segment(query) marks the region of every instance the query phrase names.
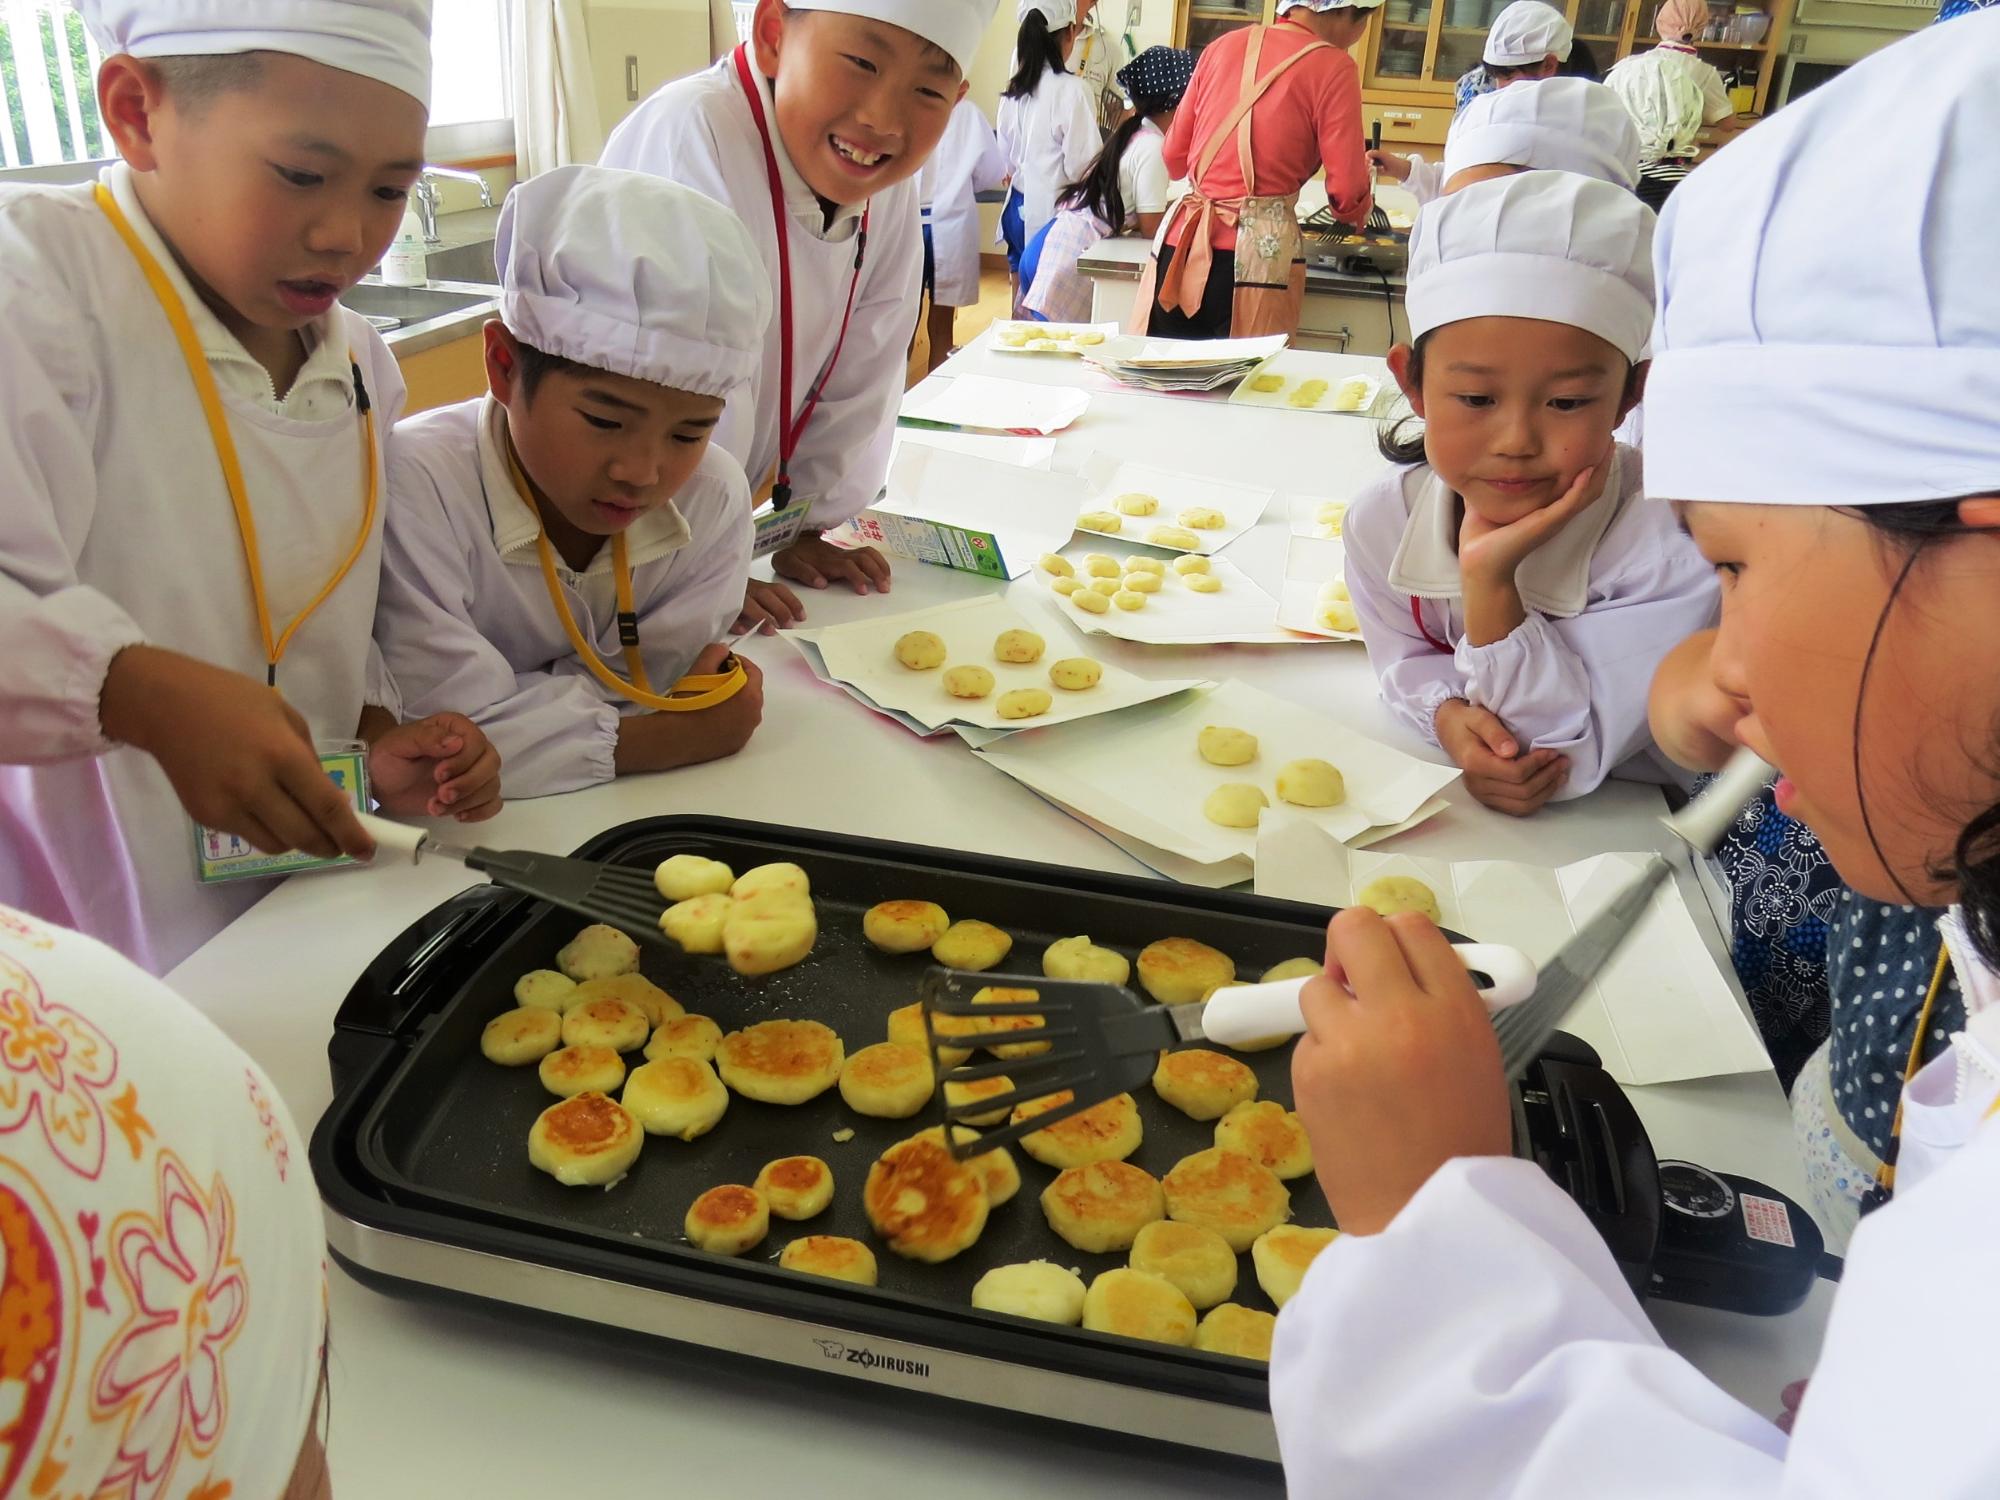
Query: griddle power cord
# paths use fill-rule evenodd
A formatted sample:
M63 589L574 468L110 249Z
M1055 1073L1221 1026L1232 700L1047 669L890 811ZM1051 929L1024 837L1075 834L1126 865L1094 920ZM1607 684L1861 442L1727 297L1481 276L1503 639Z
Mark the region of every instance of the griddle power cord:
M1837 1284L1841 1279L1844 1268L1843 1258L1823 1251L1818 1263L1817 1274L1820 1278Z

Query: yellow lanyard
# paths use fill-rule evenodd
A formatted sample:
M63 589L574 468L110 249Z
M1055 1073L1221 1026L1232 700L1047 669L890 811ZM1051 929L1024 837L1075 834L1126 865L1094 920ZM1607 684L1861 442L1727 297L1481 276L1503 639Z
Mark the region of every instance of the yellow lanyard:
M541 570L560 624L582 664L604 686L640 707L662 712L690 712L712 708L734 697L748 682L744 666L732 655L726 659L723 672L684 677L667 696L653 692L638 644L637 618L626 536L621 532L611 539L621 644L631 680L623 679L598 655L577 624L558 576L556 557L543 526L538 530L537 547ZM510 476L520 498L539 516L540 512L509 442L506 454Z
M96 185L94 199L133 256L171 326L199 398L238 525L267 667L267 682L275 686L277 668L294 635L345 579L359 558L373 530L380 501L373 416L365 388L350 355L362 427L365 498L361 526L346 557L324 585L282 632L275 635L262 572L255 522L239 460L218 387L184 305L161 265L141 240L104 183Z
M1904 1092L1921 1068L1923 1044L1935 1006L1949 971L1949 950L1942 945L1918 1021L1903 1076ZM1893 1191L1904 1111L1904 1097L1899 1094L1886 1161L1876 1171L1876 1182L1886 1192ZM1996 1109L2000 1109L2000 1101L1996 1101Z

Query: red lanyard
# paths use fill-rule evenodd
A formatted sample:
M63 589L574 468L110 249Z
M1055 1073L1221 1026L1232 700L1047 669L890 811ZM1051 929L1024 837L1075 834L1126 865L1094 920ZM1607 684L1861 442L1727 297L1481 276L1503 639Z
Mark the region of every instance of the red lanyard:
M1430 631L1423 618L1421 600L1413 595L1410 601L1411 614L1419 632L1431 647L1437 652L1450 656L1455 654L1453 648L1441 640Z
M788 507L791 499L790 462L839 360L851 320L864 261L871 209L864 207L857 238L854 267L843 318L831 358L795 418L793 362L794 322L789 244L789 217L784 198L782 178L760 92L754 83L747 45L740 45L734 55L735 71L760 135L772 203L779 267L780 338L782 398L778 429L779 455L772 500L779 511Z

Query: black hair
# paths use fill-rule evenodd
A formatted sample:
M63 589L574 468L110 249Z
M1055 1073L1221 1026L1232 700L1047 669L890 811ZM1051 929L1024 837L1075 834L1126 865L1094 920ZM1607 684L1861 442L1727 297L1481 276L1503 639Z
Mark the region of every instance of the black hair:
M1601 81L1602 74L1593 52L1581 38L1573 40L1570 55L1559 63L1556 75L1580 77L1590 81Z
M1066 60L1056 32L1050 31L1046 19L1040 11L1030 11L1021 21L1016 45L1017 68L1002 97L1011 99L1031 97L1045 73L1063 74L1067 72Z
M255 52L233 54L165 56L146 60L177 109L189 117L198 114L227 92L255 87L260 82L263 71L263 57Z
M1427 462L1423 420L1412 413L1395 420L1385 418L1378 428L1377 449L1385 459L1398 465ZM1405 375L1410 384L1421 390L1425 352L1430 333L1418 337L1413 346ZM1628 360L1627 374L1620 399L1630 399L1633 395L1640 367Z
M583 376L595 373L592 367L559 355L551 354L517 338L515 342L518 352L519 383L524 401L531 403L543 381L550 375L559 374Z
M1062 192L1057 199L1058 208L1090 211L1115 234L1122 232L1127 216L1121 181L1122 159L1129 145L1148 118L1175 108L1177 100L1135 97L1133 111L1119 123L1083 177Z
M1849 512L1867 524L1884 544L1905 554L1873 631L1864 661L1855 706L1853 772L1864 829L1874 850L1910 905L1929 905L1907 890L1888 862L1877 839L1861 778L1861 727L1869 679L1888 619L1910 576L1926 552L1936 544L1971 535L1992 536L1989 530L1969 526L1959 517L1959 499L1897 505L1871 506ZM2000 803L1983 810L1964 825L1956 841L1950 864L1932 869L1936 879L1956 881L1968 932L1980 958L1991 968L2000 969ZM2000 743L2000 724L1995 725L1996 743Z

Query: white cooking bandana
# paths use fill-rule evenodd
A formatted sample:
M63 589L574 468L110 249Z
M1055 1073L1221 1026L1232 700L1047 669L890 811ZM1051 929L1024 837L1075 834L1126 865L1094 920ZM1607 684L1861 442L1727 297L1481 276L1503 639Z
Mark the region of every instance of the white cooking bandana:
M1519 67L1536 64L1552 54L1560 61L1567 60L1573 47L1573 28L1561 11L1539 0L1515 0L1496 17L1489 30L1483 53L1483 62L1490 66Z
M1631 115L1610 88L1584 79L1561 76L1518 83L1475 97L1452 120L1443 156L1442 179L1445 183L1463 169L1494 164L1574 172L1632 190L1638 179L1641 137Z

